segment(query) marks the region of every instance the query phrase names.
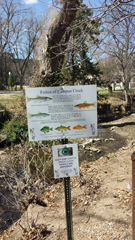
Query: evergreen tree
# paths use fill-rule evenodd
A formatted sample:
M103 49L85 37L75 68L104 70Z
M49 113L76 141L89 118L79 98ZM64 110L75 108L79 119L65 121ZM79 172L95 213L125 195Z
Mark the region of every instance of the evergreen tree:
M100 75L100 70L98 66L98 63L94 63L92 62L90 56L89 58L90 53L90 49L94 46L93 45L97 46L98 42L98 38L97 37L100 33L99 29L100 23L90 19L92 19L92 13L84 3L81 3L84 1L80 1L81 6L81 10L78 10L77 15L76 13L76 18L72 27L72 32L68 49L65 58L62 71L61 73L63 77L63 83L67 83L73 85L76 83L86 84L90 84L97 83L98 85L98 79Z
M8 79L8 87L12 87L10 88L12 89L14 85L14 79L12 74L11 73Z

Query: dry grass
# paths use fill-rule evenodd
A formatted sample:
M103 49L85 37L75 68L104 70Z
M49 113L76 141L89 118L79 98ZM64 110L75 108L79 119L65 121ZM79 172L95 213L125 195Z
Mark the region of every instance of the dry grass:
M21 110L22 100L24 98L23 93L18 93L20 94L0 94L0 101L2 105L6 107L6 109L14 114L20 110Z

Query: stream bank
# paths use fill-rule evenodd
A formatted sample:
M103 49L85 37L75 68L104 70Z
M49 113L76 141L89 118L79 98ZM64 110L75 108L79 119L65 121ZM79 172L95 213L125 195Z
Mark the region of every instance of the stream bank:
M98 130L98 137L96 138L92 138L82 139L82 143L79 144L79 164L81 165L82 162L86 160L88 162L92 162L100 158L100 157L108 155L109 153L114 152L126 145L126 138L116 133L114 129L112 127L111 131L109 126L108 128L101 125ZM19 212L18 205L16 201L15 197L11 190L16 190L18 185L16 176L18 173L12 173L5 174L5 172L1 170L0 175L0 212L1 210L0 229L1 231L5 229L9 226L21 216ZM2 159L9 158L11 154L12 155L16 156L18 152L18 149L14 150L11 147L7 147L9 148L4 149L0 152L1 154L0 156L6 156ZM31 187L26 185L29 183L25 184L24 185L25 178L24 174L19 173L20 177L20 184L22 181L21 187L22 187L21 194L23 198L23 193L24 191L24 196L27 191L23 190L23 189ZM50 175L51 179L53 175L53 168L51 164L51 177ZM38 188L40 189L40 180ZM36 178L34 184L37 182ZM44 192L45 188L43 188Z
M135 133L135 114L128 115L129 113L120 112L118 111L120 107L111 107L110 103L105 103L102 109L98 105L98 119L99 125L97 138L93 138L81 139L81 143L79 140L79 160L80 164L85 160L92 163L102 157L115 152L127 145L129 139L134 139ZM0 157L3 163L2 167L2 171L0 173L0 207L1 215L0 222L1 230L7 229L13 222L20 218L20 215L18 205L18 194L12 194L13 192L16 193L19 189L21 198L27 193L29 194L32 188L31 187L31 181L30 176L27 176L27 182L22 173L22 175L19 180L19 188L18 185L17 172L11 173L10 168L10 158L15 159L20 152L20 159L24 159L25 153L23 148L21 154L21 146L15 148L11 146L7 146L6 139L3 138L1 142ZM48 181L46 185L46 178L44 182L38 181L38 179L34 179L34 184L38 184L34 189L35 192L39 187L40 194L43 192L48 184ZM4 165L6 161L9 169L5 175ZM53 168L51 163L51 185L53 182ZM42 190L39 186L44 184ZM29 199L28 204L33 200ZM119 103L122 108L123 103ZM116 119L114 121L108 122L108 121ZM31 148L30 152L33 150ZM78 140L75 140L76 143ZM127 132L129 133L127 136Z

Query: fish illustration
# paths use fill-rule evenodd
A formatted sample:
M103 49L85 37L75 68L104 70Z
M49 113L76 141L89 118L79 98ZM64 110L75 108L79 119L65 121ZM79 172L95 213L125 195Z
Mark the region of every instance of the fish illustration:
M84 128L85 129L87 129L86 125L82 126L80 125L76 125L78 126L74 126L73 129L78 130L80 130Z
M71 126L66 127L61 125L60 127L55 128L55 130L60 131L62 132L67 130L71 130L70 127Z
M38 97L34 98L27 97L27 102L34 101L32 100L37 101L47 101L52 100L52 98L46 97L42 97L38 95L36 96Z
M51 131L53 131L53 128L49 128L49 126L45 126L39 130L45 133Z
M28 114L29 119L30 118L35 117L39 118L38 117L40 118L49 116L49 114L45 113L38 112L37 114Z
M92 103L87 103L86 101L83 103L81 103L74 106L75 107L80 109L84 108L82 109L87 108L88 108L92 106L92 107L96 107L96 102Z

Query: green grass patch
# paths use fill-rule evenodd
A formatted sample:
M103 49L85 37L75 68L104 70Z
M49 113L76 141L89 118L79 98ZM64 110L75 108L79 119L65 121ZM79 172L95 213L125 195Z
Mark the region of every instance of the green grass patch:
M122 91L120 90L114 91L111 93L107 91L109 90L105 89L98 89L97 94L98 100L106 100L110 98L115 98L116 97L121 99L122 93Z
M113 158L117 156L118 155L114 154L109 157L112 158Z
M119 196L119 194L113 194L114 199L115 198L118 198Z
M122 179L117 179L117 182L122 182L124 180Z

